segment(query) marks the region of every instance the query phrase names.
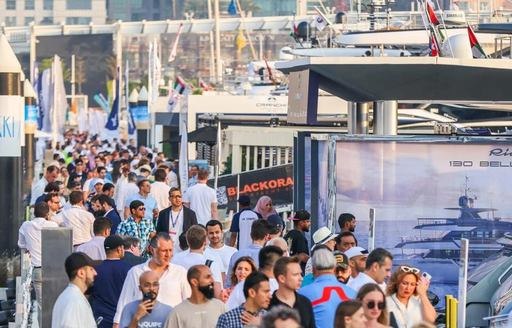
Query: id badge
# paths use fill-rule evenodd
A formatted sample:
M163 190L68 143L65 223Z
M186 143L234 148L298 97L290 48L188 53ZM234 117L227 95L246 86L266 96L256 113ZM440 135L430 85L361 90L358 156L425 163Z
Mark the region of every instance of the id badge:
M170 227L172 228L169 228L169 234L171 237L173 241L175 241L177 237L177 232L175 228L174 227Z

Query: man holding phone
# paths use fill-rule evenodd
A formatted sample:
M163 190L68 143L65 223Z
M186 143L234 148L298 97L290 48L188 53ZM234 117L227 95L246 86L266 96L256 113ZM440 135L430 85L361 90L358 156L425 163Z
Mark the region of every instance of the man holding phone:
M121 328L154 327L162 327L173 307L161 303L156 300L159 290L159 277L154 271L147 271L142 273L139 279L139 288L143 295L142 300L138 300L127 304L123 309L119 326Z

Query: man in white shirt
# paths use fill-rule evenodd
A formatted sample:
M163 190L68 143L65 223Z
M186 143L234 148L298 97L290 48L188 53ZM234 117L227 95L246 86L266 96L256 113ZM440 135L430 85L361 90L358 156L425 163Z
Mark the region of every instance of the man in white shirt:
M161 303L174 307L190 296L190 288L186 276L186 270L180 266L170 262L173 256L173 243L171 238L168 233L161 232L151 239L150 248L153 257L145 263L132 267L128 273L120 295L114 320L114 324L119 324L122 311L127 304L133 301L142 299L142 294L139 288L139 278L142 273L146 271L153 271L160 276L159 283L160 285L157 300Z
M239 205L240 209L233 217L230 229L231 234L229 243L231 247L235 247L240 250L248 247L251 243L251 237L250 235L251 231L252 223L262 217L257 213L251 209L251 201L249 196L245 195L241 195L238 200Z
M191 187L189 187L185 193L183 203L186 206L193 210L196 214L198 223L204 225L211 219L218 219L217 203L217 198L215 190L207 185L208 175L208 170L199 170L197 183Z
M272 294L279 286L277 281L274 276L274 271L273 273L274 266L278 259L283 256L283 251L279 247L273 246L264 246L260 251L259 256L259 271L264 274L268 277L271 291ZM243 304L246 300L243 290L244 284L243 280L236 285L231 293L227 303L228 310L231 310Z
M92 214L84 209L83 204L83 192L79 191L72 191L69 197L69 200L71 207L62 211L54 217L54 221L58 223L60 226L72 228L73 246L76 247L92 239L94 235L93 224L95 219Z
M45 175L32 187L31 192L31 198L30 205L35 205L36 199L40 197L44 192L44 189L48 183L53 182L56 180L59 174L59 169L56 165L51 165L46 168L46 170Z
M237 250L236 248L228 246L224 244L223 227L220 221L216 220L211 220L207 222L206 226L209 243L205 251L205 256L209 257L210 253L211 254L216 257L221 259L223 279L225 282L225 276L227 272L229 266L230 260L233 255Z
M377 283L384 293L386 292L386 286L385 279L391 275L392 263L393 256L390 252L382 248L375 248L368 256L366 260L366 267L365 272L361 272L357 277L350 279L347 285L357 292L358 292L361 287L368 283Z
M139 192L139 189L136 184L137 179L137 175L133 172L129 172L129 168L125 168L122 176L118 180L116 186L116 194L115 198L117 210L122 216L124 212L124 208L126 201L126 199Z
M219 261L208 259L204 254L207 239L206 235L206 231L201 225L193 225L187 230L186 235L187 242L189 246L189 250L176 254L173 259L172 263L183 266L186 270L195 265L206 265L211 269L214 280L214 287L215 297L219 298L222 287L222 277L221 264Z
M154 175L155 181L151 186L150 194L154 197L157 203L158 209L160 211L170 206L169 196L169 192L170 188L166 183L166 173L164 169L159 168L155 171Z
M25 221L21 226L19 230L18 244L19 248L29 253L32 267L33 265L32 283L36 293L36 297L39 307L42 305L42 280L41 259L42 253L41 245L42 239L41 234L41 230L45 228L54 228L58 227L57 223L48 220L49 214L49 205L45 202L40 202L34 205L34 213L35 217L30 221ZM41 326L41 316L39 319Z
M106 260L106 255L104 245L105 238L110 235L112 225L109 219L102 217L100 217L95 220L93 224L93 228L95 236L89 241L84 243L76 248L76 252L82 252L86 254L94 260Z
M95 328L97 327L90 304L84 295L85 291L93 285L94 280L96 273L93 260L83 253L73 253L66 258L65 265L65 269L70 281L70 283L58 297L53 307L52 316L52 321L51 328L73 327L80 328Z

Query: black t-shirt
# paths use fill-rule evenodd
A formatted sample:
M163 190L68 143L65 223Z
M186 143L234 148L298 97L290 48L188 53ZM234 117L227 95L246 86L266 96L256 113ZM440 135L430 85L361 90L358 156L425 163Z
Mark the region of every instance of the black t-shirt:
M309 254L308 242L303 232L293 229L286 234L284 238L287 242L290 253L290 256L294 256L302 253ZM304 273L306 263L302 262L300 263L303 273Z
M309 299L302 295L295 293L295 297L296 299L293 308L299 313L301 321L301 326L304 328L316 328L313 310L312 305ZM270 301L269 310L273 307L280 305L284 306L289 307L289 305L280 301L277 297L275 292L274 292Z

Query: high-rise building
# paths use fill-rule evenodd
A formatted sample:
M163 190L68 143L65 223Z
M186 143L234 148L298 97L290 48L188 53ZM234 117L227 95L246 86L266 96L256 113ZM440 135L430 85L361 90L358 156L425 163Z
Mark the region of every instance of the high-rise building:
M185 1L183 0L107 0L107 11L108 21L112 22L117 20L128 21L153 20L158 20L175 19L179 18L177 13L183 7L179 5Z
M0 23L4 23L7 26L19 26L28 25L32 22L39 24L58 24L62 23L69 24L105 24L106 20L106 0L0 0Z

